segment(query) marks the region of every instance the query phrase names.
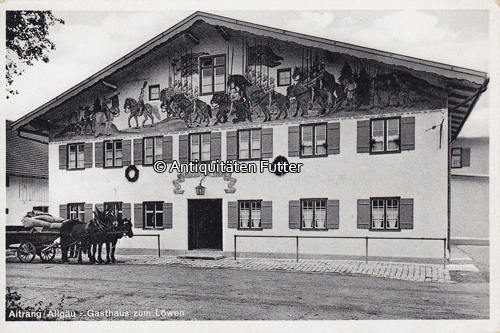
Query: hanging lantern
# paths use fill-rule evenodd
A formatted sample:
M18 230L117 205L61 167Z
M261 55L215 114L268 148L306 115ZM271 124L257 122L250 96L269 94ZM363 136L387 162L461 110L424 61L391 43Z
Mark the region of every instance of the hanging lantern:
M204 195L205 193L205 189L206 189L202 184L203 179L204 181L204 176L200 181L199 185L195 187L196 193L198 195Z

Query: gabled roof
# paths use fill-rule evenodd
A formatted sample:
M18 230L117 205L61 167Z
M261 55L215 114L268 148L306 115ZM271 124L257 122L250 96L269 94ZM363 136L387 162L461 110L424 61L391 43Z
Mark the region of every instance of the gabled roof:
M30 177L43 178L48 178L48 148L47 144L39 143L29 139L21 138L16 131L11 129L12 121L7 121L6 126L6 174L9 175Z
M448 91L449 95L448 104L452 116L451 123L452 139L456 138L479 97L486 89L488 82L487 73L474 70L416 58L359 46L270 27L203 12L196 12L137 48L73 87L17 120L12 125L13 129L21 129L40 116L85 90L97 84L102 83L105 78L156 48L190 27L197 21L202 20L209 24L247 32L252 34L270 37L286 41L295 42L308 47L318 47L334 52L342 52L356 57L375 60L391 65L403 66L418 71L426 71L443 77L449 80Z

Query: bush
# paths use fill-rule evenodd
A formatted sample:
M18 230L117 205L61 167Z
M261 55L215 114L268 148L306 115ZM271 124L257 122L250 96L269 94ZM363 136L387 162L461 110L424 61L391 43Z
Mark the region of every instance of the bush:
M7 287L6 298L6 304L5 321L37 321L41 320L48 321L56 320L60 317L57 315L50 315L53 313L57 314L62 308L62 304L65 298L64 294L54 310L52 303L44 304L43 301L39 301L32 306L26 304L21 301L21 295L15 291L11 291L11 287Z

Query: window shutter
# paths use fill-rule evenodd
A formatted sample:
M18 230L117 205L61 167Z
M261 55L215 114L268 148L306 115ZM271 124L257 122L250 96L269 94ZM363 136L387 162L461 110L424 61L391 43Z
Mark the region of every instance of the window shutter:
M414 199L410 198L405 199L401 198L400 201L400 228L403 229L413 229L413 223L414 219L413 210L413 200Z
M470 156L471 148L462 148L461 151L462 155L461 160L462 161L461 164L462 167L470 167Z
M95 145L95 167L98 168L103 167L103 159L104 155L103 150L103 142L96 142Z
M123 140L122 143L122 165L125 166L129 166L131 163L131 140Z
M135 139L133 140L134 152L134 164L137 165L142 165L143 155L143 139Z
M88 222L92 219L93 215L93 205L90 203L85 203L84 206L84 219L86 220L82 222Z
M137 228L143 228L143 204L141 203L134 203L134 227Z
M289 203L289 228L292 229L300 229L300 201L298 200L290 200Z
M172 229L173 225L173 204L171 203L163 203L163 224L164 228L168 229Z
M339 229L339 200L327 200L327 209L326 216L327 220L326 223L327 229Z
M237 138L236 131L227 131L226 134L226 148L227 146L226 152L227 156L227 160L236 160L237 158Z
M131 204L129 203L122 203L122 218L125 219L131 220Z
M67 145L59 145L59 169L66 169L67 167Z
M369 229L370 225L370 200L368 199L358 199L357 202L357 228L360 229Z
M263 229L272 229L272 201L262 201L261 206L261 225Z
M272 158L273 156L273 128L263 128L262 130L261 137L262 143L261 141L262 147L262 152L261 154L262 158Z
M228 204L228 228L236 229L238 226L238 202L236 201L229 201Z
M67 205L65 204L60 204L59 207L59 211L60 217L66 220L68 217L67 209Z
M84 168L92 168L93 164L93 144L91 143L85 143L84 146Z
M173 159L173 140L172 136L164 136L162 142L162 159L163 159L165 163L172 163Z
M188 153L189 143L188 135L180 135L179 138L179 159L178 159L180 163L187 163L189 159Z
M299 134L300 129L299 126L289 126L288 129L288 156L291 157L295 157L299 156L300 144L300 132Z
M215 133L211 133L210 153L210 157L211 161L220 160L221 160L221 133L219 132L213 132Z
M415 117L402 117L401 120L401 132L400 136L401 140L401 150L414 150L415 148Z
M340 152L340 125L339 121L334 123L328 123L327 128L327 147L328 155L333 154L339 154Z
M368 120L362 120L357 122L357 153L369 153L370 149L370 121Z

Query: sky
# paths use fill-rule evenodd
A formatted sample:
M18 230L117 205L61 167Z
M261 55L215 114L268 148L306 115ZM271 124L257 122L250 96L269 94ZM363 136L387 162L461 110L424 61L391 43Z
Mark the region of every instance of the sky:
M324 11L212 11L212 13L264 25L377 49L487 72L489 67L489 23L488 12L484 10L346 10ZM56 45L56 50L49 52L50 63L37 62L34 66L25 68L25 73L15 79L14 88L20 92L6 101L6 119L15 120L65 91L191 14L193 11L109 12L54 11L55 15L65 20L66 24L51 27L50 38ZM465 137L488 136L489 122L488 91L480 99L459 136Z

